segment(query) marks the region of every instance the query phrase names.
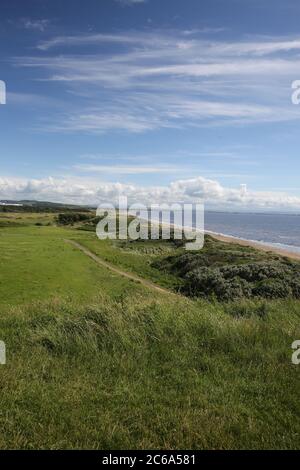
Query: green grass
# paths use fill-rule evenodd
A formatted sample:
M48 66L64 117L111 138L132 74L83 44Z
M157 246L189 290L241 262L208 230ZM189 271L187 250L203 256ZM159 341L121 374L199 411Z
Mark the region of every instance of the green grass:
M82 236L78 238L78 241L103 259L125 270L139 275L144 278L151 280L165 287L172 289L176 289L181 285L181 280L176 276L153 267L154 262L174 252L175 248L172 243L151 241L144 243L129 243L109 240L101 241L93 234L88 238L81 232L79 232Z
M300 435L299 368L291 363L291 343L300 337L300 301L286 299L276 301L242 300L225 304L155 293L100 266L80 251L64 242L64 238L75 239L117 266L171 287L175 285L175 278L150 266L153 261L173 253L172 245L156 243L124 245L98 241L92 233L52 226L34 226L38 219L16 216L19 226L0 227L0 340L5 341L7 349L7 364L0 367L0 449L234 449L300 449Z
M28 213L0 212L0 228L5 227L13 227L28 226L37 224L50 225L54 223L55 215L51 213Z
M146 300L144 296L138 295L119 302L113 301L107 296L101 297L82 307L69 303L36 304L27 309L19 308L6 312L0 319L1 336L7 343L7 365L1 367L0 421L2 432L0 436L0 448L41 449L75 448L102 449L166 449L242 449L299 448L300 438L299 369L291 364L291 343L299 334L300 303L269 303L267 315L263 319L257 316L255 304L248 305L248 315L235 317L234 310L239 307L232 304L229 310L220 305L171 299Z
M118 297L128 290L134 292L143 288L134 283L115 275L104 268L100 269L98 265L78 250L64 242L63 238L76 238L78 232L70 229L61 229L54 227L37 227L30 226L24 227L0 229L0 306L18 305L44 299L63 298L75 299L79 302L85 301L100 292L108 293L113 297ZM86 233L86 237L91 235Z

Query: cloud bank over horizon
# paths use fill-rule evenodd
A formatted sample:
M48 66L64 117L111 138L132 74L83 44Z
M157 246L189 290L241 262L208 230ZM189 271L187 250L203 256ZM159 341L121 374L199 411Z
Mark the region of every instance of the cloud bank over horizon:
M300 106L292 102L293 84L300 80L300 34L297 20L300 6L275 0L271 10L267 2L251 1L190 0L189 7L181 0L115 0L76 2L72 10L55 0L48 9L32 0L27 0L35 6L33 11L21 3L17 11L10 5L0 24L3 77L7 82L7 104L1 107L1 198L28 198L96 204L126 191L136 200L189 200L205 196L207 206L218 209L269 210L298 210L300 197L299 172L299 138ZM257 18L269 18L261 23Z
M199 176L195 178L176 180L166 186L140 186L131 184L104 182L82 178L70 178L60 179L51 177L42 179L10 178L0 177L0 200L34 200L96 206L103 203L112 203L117 204L119 196L127 196L129 204L138 203L146 205L168 203L189 203L204 202L206 208L230 210L288 210L295 211L300 210L300 197L292 196L282 192L258 191L248 191L244 184L237 188L230 188L222 186L218 181Z

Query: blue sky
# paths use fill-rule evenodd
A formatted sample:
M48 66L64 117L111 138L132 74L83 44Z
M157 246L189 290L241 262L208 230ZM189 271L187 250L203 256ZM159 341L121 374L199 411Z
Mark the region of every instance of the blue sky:
M122 192L135 199L183 200L203 197L210 208L300 210L299 155L300 106L291 103L291 83L300 78L300 3L296 0L126 0L47 0L2 0L0 26L0 77L7 85L7 105L0 105L0 121L1 143L0 198L26 198L85 203L95 203L112 199Z

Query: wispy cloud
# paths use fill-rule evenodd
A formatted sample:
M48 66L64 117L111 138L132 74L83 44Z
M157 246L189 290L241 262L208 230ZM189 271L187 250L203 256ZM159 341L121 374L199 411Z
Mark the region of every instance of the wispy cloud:
M98 45L103 43L130 44L134 44L136 39L134 35L126 34L90 34L74 36L61 36L55 37L49 40L40 42L37 47L38 49L43 50L48 50L59 46L70 47L79 46ZM144 41L147 42L145 36Z
M300 119L300 111L296 108L294 113L285 111L280 108L276 108L246 104L197 101L169 102L165 101L154 107L150 96L143 103L144 109L139 109L133 99L127 101L127 105L122 109L118 109L113 105L106 105L106 109L101 108L89 110L85 113L78 111L63 115L55 122L43 123L44 129L53 132L81 132L99 134L111 131L138 133L164 128L183 128L187 126L211 126L247 124L262 122L281 122L293 119Z
M151 116L147 113L146 115L141 112L137 112L129 107L122 110L113 105L106 105L105 109L101 108L88 110L88 108L83 112L78 111L72 112L59 116L55 122L48 122L43 128L51 132L72 132L101 133L109 131L122 131L135 133L139 133L156 129L170 126L155 114Z
M221 27L215 28L209 27L199 28L199 29L164 32L158 31L148 32L138 31L110 34L96 33L71 36L62 36L56 37L50 40L41 42L37 47L43 50L46 50L59 45L70 46L94 44L99 44L107 42L118 43L134 43L140 50L145 46L152 46L152 49L159 47L160 48L167 46L169 54L173 53L181 49L189 50L196 54L196 58L200 56L221 56L221 54L226 54L226 56L248 55L248 54L260 56L283 52L300 51L300 38L298 37L273 38L268 37L263 40L246 40L242 39L238 41L234 42L208 41L203 39L202 34L222 32L227 29Z
M47 56L24 57L15 59L15 65L44 71L44 80L60 83L63 90L70 91L81 100L79 109L67 110L46 127L51 130L67 132L103 132L119 130L129 132L143 132L166 127L182 128L188 126L277 122L300 119L300 109L290 104L290 85L300 71L300 38L296 37L258 39L229 42L203 39L203 29L194 32L180 31L135 31L112 34L97 34L55 37L38 44L40 53L47 52ZM72 54L72 48L78 46L87 47L89 53ZM107 44L113 46L108 55ZM54 50L60 54L49 55ZM101 106L94 105L101 101Z
M79 170L83 172L104 174L108 173L111 175L128 175L151 174L156 174L163 173L168 174L173 173L177 173L181 171L181 169L177 167L173 167L170 165L147 166L143 165L126 165L122 166L118 165L97 165L83 164L73 165L74 170Z
M132 6L132 5L145 3L149 0L113 0L116 2L123 5Z
M12 105L21 106L32 107L36 108L37 107L49 108L56 107L63 107L64 102L54 98L52 98L46 95L40 95L32 93L24 93L9 91L7 94L7 98L11 106Z
M34 30L38 31L43 32L46 30L50 23L50 20L46 19L35 19L27 18L23 18L20 20L24 28L30 30Z
M186 36L190 36L195 35L200 33L205 34L211 34L220 33L228 30L224 27L204 27L202 28L195 28L187 30L183 30L182 33L182 34Z

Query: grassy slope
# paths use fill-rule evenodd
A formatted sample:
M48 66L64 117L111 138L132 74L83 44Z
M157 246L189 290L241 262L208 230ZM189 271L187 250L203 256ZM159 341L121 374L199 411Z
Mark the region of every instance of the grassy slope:
M0 447L5 448L190 448L194 449L215 448L299 448L300 423L299 416L299 371L290 362L292 340L299 335L300 303L279 303L270 305L268 317L263 320L254 315L247 318L236 318L224 311L224 307L186 301L156 300L137 296L117 304L108 297L96 298L91 305L80 308L69 303L62 305L55 303L13 310L1 316L0 324L1 336L8 346L8 364L1 367Z
M25 228L0 229L1 263L0 301L2 308L0 319L0 338L7 344L7 366L0 366L0 448L300 448L299 369L291 364L291 343L300 336L299 322L300 303L296 301L267 302L262 309L260 302L246 302L243 307L236 303L225 305L165 296L143 290L140 286L112 274L64 243L62 238L75 238L91 246L95 243L92 235L68 229L29 226ZM104 243L101 248L109 260L129 269L131 264L143 275L148 268L147 257L135 252L131 254ZM25 306L35 299L45 299ZM138 266L136 257L143 259Z
M32 301L53 298L73 298L79 301L86 301L98 292L109 292L113 298L123 294L124 290L137 289L136 285L117 276L104 269L100 269L83 254L70 246L63 241L63 237L75 238L78 232L73 230L61 229L54 227L21 227L0 229L0 306L28 303ZM87 238L91 235L86 233Z
M179 286L180 282L179 278L169 273L164 272L151 266L154 261L174 252L174 246L165 242L155 242L151 241L144 243L137 243L129 244L118 242L113 242L108 240L100 242L94 234L87 238L84 233L81 238L79 235L78 241L105 260L114 264L129 272L133 272L143 277L151 280L163 286L171 289Z

